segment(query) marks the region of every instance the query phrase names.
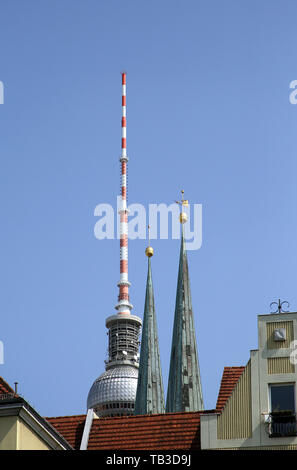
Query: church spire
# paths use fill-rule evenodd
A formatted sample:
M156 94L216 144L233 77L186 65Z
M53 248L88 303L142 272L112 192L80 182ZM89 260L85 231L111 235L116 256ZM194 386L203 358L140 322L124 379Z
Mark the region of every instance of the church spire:
M135 406L135 414L149 414L164 413L165 408L161 368L158 339L153 287L151 264L151 258L153 255L153 248L148 246L145 252L148 259L148 268L146 289L145 304L143 320L141 348L138 382Z
M193 411L204 409L198 358L192 307L187 255L184 237L184 228L183 224L187 221L187 216L182 207L188 205L188 201L183 199L184 192L182 190L182 201L177 201L181 206L180 221L182 225L181 232L181 241L179 267L177 287L175 311L173 333L169 374L166 407L166 412Z

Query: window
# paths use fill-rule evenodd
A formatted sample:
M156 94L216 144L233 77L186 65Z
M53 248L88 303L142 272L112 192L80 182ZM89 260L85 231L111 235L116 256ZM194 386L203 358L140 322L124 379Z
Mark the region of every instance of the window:
M288 411L295 412L295 401L294 384L274 384L270 386L271 406L271 411L273 412L284 411Z
M295 384L283 384L270 384L270 426L269 433L270 437L284 437L297 435L296 422L295 397Z

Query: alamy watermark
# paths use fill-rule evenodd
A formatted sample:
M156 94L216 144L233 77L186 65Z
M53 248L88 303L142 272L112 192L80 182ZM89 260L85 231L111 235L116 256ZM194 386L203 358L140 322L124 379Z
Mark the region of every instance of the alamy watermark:
M4 104L4 85L2 81L0 81L0 104Z
M291 81L289 86L291 90L292 88L293 90L289 96L289 100L291 104L297 104L297 80L292 80L294 81Z
M297 363L297 340L293 340L292 342L291 340L290 347L291 351L290 356L290 360L291 364L296 365Z
M176 202L169 205L164 203L154 204L149 204L148 211L142 204L136 203L128 205L128 239L147 239L147 226L150 225L150 239L170 239L180 239L181 226L179 218L180 214L180 210ZM101 203L96 206L94 211L94 215L99 218L94 227L94 235L98 240L120 238L120 211L122 207L122 198L118 195L116 215L112 205L105 203ZM186 245L188 250L198 250L202 244L202 204L190 204L186 207L183 207L183 211L187 214L188 221L184 224L184 234Z
M2 341L0 339L0 365L3 364L4 364L4 345Z

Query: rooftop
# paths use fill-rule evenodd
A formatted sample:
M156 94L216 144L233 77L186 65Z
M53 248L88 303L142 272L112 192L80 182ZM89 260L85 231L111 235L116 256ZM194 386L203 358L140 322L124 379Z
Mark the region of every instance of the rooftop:
M181 449L196 450L200 449L200 416L203 412L183 412L179 413L169 413L163 414L129 416L94 419L89 436L88 446L88 450L107 450L111 449L124 450L177 450ZM86 415L79 416L74 416L50 418L46 418L68 441L75 449L79 449Z
M243 367L225 367L222 376L219 393L215 410L210 410L190 412L180 412L130 416L98 418L93 419L88 442L88 450L183 450L200 450L200 418L201 414L220 413L228 400L244 369ZM44 418L69 444L75 450L79 451L86 419L86 414L69 416L51 417ZM0 377L0 394L14 393L13 389Z
M217 400L216 409L218 412L222 411L227 401L231 395L233 390L245 368L243 365L238 367L224 367L220 388Z
M0 397L1 395L10 394L14 393L14 391L5 380L1 377L0 378Z
M241 367L225 367L223 373L217 402L216 409L201 411L129 416L94 419L91 428L88 444L88 450L109 450L113 449L122 450L200 450L200 418L201 414L217 413L222 411L245 367ZM74 449L79 449L83 431L86 415L79 415L75 416L67 416L46 418L65 438Z

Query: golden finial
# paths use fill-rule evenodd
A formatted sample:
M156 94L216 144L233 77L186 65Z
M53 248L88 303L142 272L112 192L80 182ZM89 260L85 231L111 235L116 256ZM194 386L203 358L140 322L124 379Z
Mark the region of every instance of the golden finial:
M150 225L148 225L148 239L149 245L146 249L145 252L146 256L150 258L151 257L153 256L154 252L153 248L150 245Z
M186 207L188 207L188 200L185 200L184 197L184 190L181 190L182 197L181 201L174 201L181 206L181 210L179 220L180 218L180 223L182 223L183 224L187 222L188 218L187 214L186 213L182 211L183 206Z

